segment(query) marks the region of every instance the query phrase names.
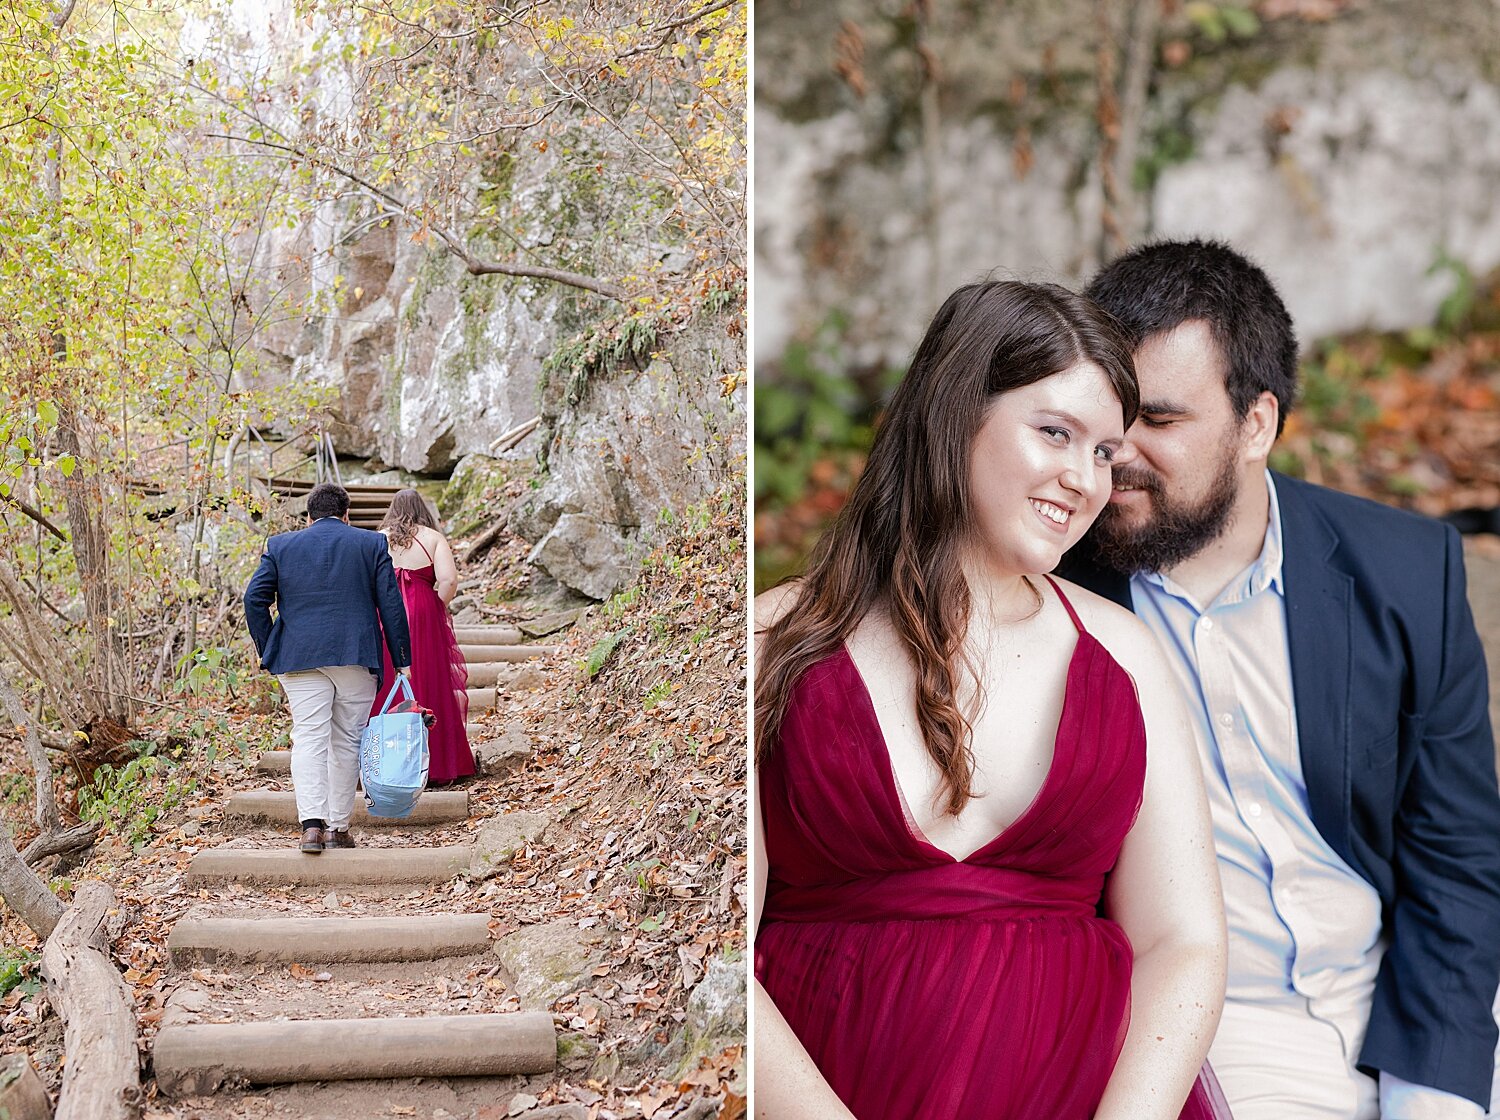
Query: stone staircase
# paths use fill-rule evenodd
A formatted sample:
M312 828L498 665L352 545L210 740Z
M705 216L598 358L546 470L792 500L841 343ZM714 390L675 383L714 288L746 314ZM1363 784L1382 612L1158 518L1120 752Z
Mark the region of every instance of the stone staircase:
M451 977L468 976L464 992L500 992L490 914L462 908L474 851L467 791L429 790L406 820L371 818L359 801L351 828L360 846L308 855L296 849L297 813L287 774L290 751L264 753L257 766L269 785L231 795L218 815L225 842L195 853L181 880L190 907L172 926L167 942L174 980L151 1045L152 1069L161 1095L191 1099L194 1117L240 1116L231 1098L246 1086L299 1086L314 1095L336 1085L376 1085L363 1098L351 1087L335 1106L300 1097L292 1112L343 1117L386 1113L369 1102L405 1099L402 1115L432 1115L434 1085L452 1101L455 1083L467 1086L471 1106L484 1107L515 1089L516 1075L550 1075L558 1058L553 1016L511 1004L495 1012L481 999L447 1000L461 1010L448 1014L437 995L413 1003L410 989L449 993ZM532 657L551 657L552 648L517 645L522 635L511 627L470 627L459 630L475 672L493 671L494 682ZM471 710L493 706L497 683L471 690ZM479 737L481 724L470 724L471 739Z
M391 485L376 485L352 483L344 486L350 497L349 523L360 528L377 529L389 508L392 499L403 487ZM278 477L267 478L261 475L257 481L271 493L284 498L304 499L317 483L312 480Z

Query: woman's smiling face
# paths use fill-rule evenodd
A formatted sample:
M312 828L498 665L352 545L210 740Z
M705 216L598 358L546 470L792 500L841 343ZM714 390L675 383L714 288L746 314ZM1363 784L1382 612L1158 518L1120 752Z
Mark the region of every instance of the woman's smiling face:
M1111 495L1111 463L1124 438L1122 406L1102 368L1084 360L1062 372L993 398L971 448L969 478L974 561L998 575L1039 574L1050 572L1090 526Z

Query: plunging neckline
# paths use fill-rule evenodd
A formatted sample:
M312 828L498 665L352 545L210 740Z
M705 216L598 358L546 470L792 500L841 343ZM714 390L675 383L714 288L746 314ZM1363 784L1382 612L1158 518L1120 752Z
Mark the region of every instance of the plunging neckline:
M876 768L888 801L901 821L904 834L914 844L955 865L965 864L999 846L1033 818L1053 795L1058 773L1058 751L1074 700L1073 680L1080 654L1086 643L1098 644L1090 633L1084 629L1068 604L1078 637L1069 658L1065 677L1063 701L1054 735L1052 757L1041 785L1027 807L994 837L960 858L933 843L923 832L914 815L907 812L909 805L896 778L888 744L876 713L873 696L846 642L841 642L839 653L844 657L858 682L866 713L873 726L880 749Z

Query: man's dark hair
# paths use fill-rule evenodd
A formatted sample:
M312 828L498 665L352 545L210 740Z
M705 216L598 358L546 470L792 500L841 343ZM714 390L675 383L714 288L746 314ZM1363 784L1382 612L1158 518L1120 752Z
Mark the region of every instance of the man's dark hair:
M346 490L338 484L325 482L317 485L309 492L307 500L307 515L313 520L329 517L342 518L346 513L350 504L349 496Z
M1145 340L1195 319L1205 321L1226 362L1226 387L1236 418L1243 420L1262 391L1270 391L1279 403L1278 436L1293 405L1297 388L1297 345L1291 319L1271 280L1262 269L1222 242L1196 240L1152 243L1131 251L1103 268L1086 289L1086 295L1115 317L1124 327L1137 349Z

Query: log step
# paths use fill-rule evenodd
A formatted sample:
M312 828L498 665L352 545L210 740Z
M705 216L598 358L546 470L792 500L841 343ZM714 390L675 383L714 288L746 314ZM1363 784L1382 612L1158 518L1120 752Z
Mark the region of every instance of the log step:
M197 963L287 961L335 963L348 962L395 962L470 955L485 952L490 943L487 914L441 914L409 917L237 919L233 918L181 919L174 925L167 943L174 962L183 966Z
M449 823L466 819L469 812L467 791L434 790L422 793L410 814L404 818L376 817L369 814L361 799L357 797L351 823L355 825L379 827ZM299 821L294 791L257 790L235 793L229 798L225 813L226 818L272 821L279 824L294 824Z
M197 852L186 871L186 880L194 884L223 880L301 885L369 885L446 882L470 865L470 847L464 846L405 848L355 848L303 853L289 839L287 848L257 849L219 847Z
M475 644L518 645L524 638L518 627L503 625L461 625L455 627L455 634L459 644Z
M498 707L498 698L496 689L492 687L481 687L466 689L468 701L468 711L475 712Z
M466 662L472 665L487 663L512 663L523 662L534 659L547 659L556 655L558 647L536 645L482 644L460 643L460 650Z
M153 1048L153 1067L160 1090L171 1095L200 1095L211 1093L228 1080L256 1084L382 1078L477 1076L544 1073L555 1069L556 1039L550 1014L530 1012L524 1013L388 1018L304 1020L234 1024L194 1024L165 1027L157 1033Z

